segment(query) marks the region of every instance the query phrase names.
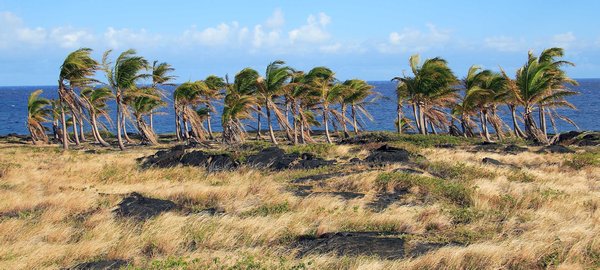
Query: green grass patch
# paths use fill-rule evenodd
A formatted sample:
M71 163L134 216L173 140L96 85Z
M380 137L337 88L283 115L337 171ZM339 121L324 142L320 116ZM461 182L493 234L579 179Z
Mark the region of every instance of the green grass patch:
M262 216L279 215L290 211L292 209L287 201L284 202L280 203L266 204L264 204L254 209L241 213L241 217Z
M576 170L588 167L596 167L600 166L600 151L593 151L595 152L574 153L569 159L564 162L564 166L565 165Z
M460 163L452 164L444 162L430 162L425 164L425 170L434 175L441 178L445 179L449 179L461 181L470 181L478 179L487 178L489 179L494 178L498 175L497 174L481 166L469 165L470 164Z
M376 180L376 185L381 189L388 189L392 187L397 190L402 189L409 189L413 187L419 187L419 192L426 196L431 196L436 199L456 204L464 207L472 205L472 195L473 189L464 185L463 183L450 181L438 178L424 176L404 173L393 172L391 173L381 173Z

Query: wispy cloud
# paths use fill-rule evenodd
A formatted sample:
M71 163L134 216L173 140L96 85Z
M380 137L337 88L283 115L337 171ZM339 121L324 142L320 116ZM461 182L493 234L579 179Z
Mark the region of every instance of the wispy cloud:
M390 32L387 42L382 43L378 46L378 50L383 53L394 53L417 52L424 52L434 48L441 48L447 45L451 40L451 31L446 29L441 29L433 24L427 24L426 29L406 28L400 31Z

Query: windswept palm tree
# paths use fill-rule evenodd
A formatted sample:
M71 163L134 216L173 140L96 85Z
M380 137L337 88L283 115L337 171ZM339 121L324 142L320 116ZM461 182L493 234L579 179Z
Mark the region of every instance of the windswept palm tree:
M122 134L125 128L126 107L123 101L125 92L135 88L137 83L141 80L152 76L149 74L142 73L148 66L148 62L142 57L136 55L136 50L130 49L120 54L115 61L114 66L108 59L109 56L112 50L106 51L103 56L102 63L103 70L105 71L108 82L108 86L114 91L117 107L117 136L119 147L123 151L125 147L122 138Z
M359 126L358 115L359 113L372 122L373 118L367 110L365 106L372 103L376 100L377 96L376 96L371 100L366 100L368 96L372 96L377 93L373 92L374 87L363 80L355 79L347 80L342 84L347 88L344 90L348 91L343 95L342 107L341 111L342 115L342 119L345 119L346 104L350 106L353 129L357 136L359 132ZM347 131L344 123L344 132L347 137Z
M143 142L152 145L158 144L158 139L154 131L144 120L144 116L149 115L158 108L163 106L167 103L161 99L161 95L157 89L150 87L146 88L134 88L127 92L124 99L129 106L131 107L136 123L138 129L142 138Z
M179 124L179 118L183 124L183 138L189 141L192 139L201 141L205 140L205 130L202 123L204 121L199 113L197 108L199 104L205 104L208 102L204 97L204 93L209 92L208 87L204 81L197 81L195 82L186 82L177 87L173 95L174 95L175 111L178 116L176 119L176 128L181 128L181 124ZM192 133L190 136L190 127Z
M214 139L211 122L211 113L216 112L213 102L222 98L222 90L225 88L226 84L224 79L220 77L213 75L209 75L204 81L207 86L207 88L204 94L204 98L206 101L205 108L206 114L206 118L207 126L209 137L212 141Z
M256 96L257 86L256 82L259 77L258 72L250 68L246 68L236 74L233 85L226 82L226 91L224 99L224 106L221 121L223 129L223 134L222 138L225 143L239 143L244 141L245 135L245 129L242 121L251 118L251 112L258 102Z
M171 82L178 77L169 74L175 71L175 70L171 65L165 62L160 63L155 60L152 65L151 71L152 77L152 88L158 90L161 95L167 97L163 92L163 90L159 87L164 86L174 86L175 84ZM153 132L153 118L154 112L149 112L149 127Z
M329 117L333 112L329 105L336 103L341 100L344 88L340 83L336 83L335 73L330 69L326 67L316 67L311 69L307 75L307 79L312 88L318 93L323 120L324 130L325 128L326 139L328 143L333 143L329 132Z
M47 99L38 96L44 92L40 89L33 92L30 96L28 100L28 113L27 126L31 136L33 144L48 144L48 137L46 133L46 128L42 124L43 122L47 122L51 112L47 107L50 105L50 101Z
M408 101L413 107L413 113L415 117L415 122L421 134L427 134L428 125L430 125L433 132L436 133L435 126L442 127L448 124L444 108L450 104L455 102L457 98L456 90L453 86L458 81L444 59L438 57L426 60L419 66L420 60L419 55L414 55L410 57L409 62L413 76L407 76L397 77L392 79L399 82L398 89L400 96L406 96Z
M271 142L277 145L277 141L273 129L271 115L272 111L274 113L281 129L285 131L290 139L292 136L290 130L291 128L288 121L285 116L277 106L273 100L274 97L283 94L283 86L290 80L292 72L291 68L282 65L286 63L280 60L276 60L268 65L265 72L265 77L259 77L257 80L257 94L259 95L259 99L263 102L266 114Z
M109 88L105 87L99 88L94 88L88 87L81 90L81 97L85 104L86 108L90 115L90 122L92 130L92 133L97 143L99 143L104 146L110 146L103 138L100 133L99 126L103 124L99 122L99 117L104 117L111 124L111 119L108 110L107 101L113 98L114 96L112 92ZM107 129L106 127L103 128Z
M524 107L523 117L525 124L525 132L527 137L541 143L548 143L548 139L543 127L538 127L532 114L536 106L540 107L541 125L545 124L544 116L545 114L543 107L557 107L561 106L573 108L575 107L565 100L565 97L577 94L566 87L564 83L575 83L573 80L567 77L561 67L561 66L570 62L555 61L555 58L562 56L563 51L559 48L553 48L543 51L539 58L534 56L532 52L529 52L527 63L517 71L516 78L514 81L506 80L511 84L508 89L512 90L516 103ZM573 123L570 119L561 116L559 117L568 122ZM503 73L508 80L506 73Z
M88 48L81 48L69 54L64 61L60 68L60 72L58 82L58 91L60 102L67 105L71 112L72 118L83 117L80 113L80 103L77 96L74 91L75 86L82 87L94 81L93 76L98 67L98 63L90 56L92 50ZM62 139L64 151L68 149L68 137L66 116L64 107L61 105ZM74 136L76 144L79 144L79 138L76 127L76 121L73 121L74 132Z

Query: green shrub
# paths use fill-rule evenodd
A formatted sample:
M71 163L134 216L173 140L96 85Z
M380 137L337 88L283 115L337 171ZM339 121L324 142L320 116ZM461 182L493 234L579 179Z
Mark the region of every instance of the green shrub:
M513 170L512 172L507 175L507 180L513 182L531 183L537 180L537 179L538 178L531 174L524 171L518 170Z

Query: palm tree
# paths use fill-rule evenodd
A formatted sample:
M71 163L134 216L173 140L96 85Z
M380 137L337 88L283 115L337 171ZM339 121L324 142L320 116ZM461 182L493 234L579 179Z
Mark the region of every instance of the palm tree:
M176 70L172 66L165 62L160 63L155 60L152 65L151 69L152 79L152 88L157 89L161 95L165 96L160 86L173 86L176 84L170 83L177 77L168 74ZM153 118L154 112L149 112L149 118L150 130L153 131Z
M350 105L352 122L353 128L356 135L358 135L359 131L358 113L360 113L372 122L373 118L366 109L366 105L374 102L377 96L373 99L369 101L366 100L366 98L377 93L371 91L375 88L364 80L354 79L351 80L346 80L343 84L346 88L347 93L343 97L342 107L341 111L342 115L342 119L345 119L346 104ZM344 123L344 132L347 137L346 127Z
M209 75L204 81L207 86L207 88L204 94L204 98L206 101L205 107L206 115L206 119L209 137L212 141L214 138L211 123L211 112L217 112L213 104L213 101L222 99L222 95L221 90L225 88L226 84L223 78L213 75Z
M65 104L69 107L73 118L81 117L79 107L80 107L80 103L73 89L76 86L84 86L95 81L92 77L95 73L98 67L98 63L90 56L92 50L88 48L81 48L69 54L64 61L60 68L60 72L58 82L58 91L60 103ZM67 124L64 106L61 106L62 137L63 147L64 151L68 149L68 141ZM79 137L75 125L76 121L73 121L75 142L79 145Z
M434 126L442 127L447 124L446 112L442 109L457 100L456 89L452 87L458 81L444 59L438 57L426 60L419 66L420 58L418 54L410 57L409 63L414 76L409 76L397 77L392 79L399 82L398 86L400 95L406 97L413 107L413 113L415 117L415 122L421 134L426 134L429 123L434 134L436 131Z
M209 92L208 87L204 81L197 81L195 82L187 82L177 87L173 95L174 95L175 111L180 116L176 118L176 127L180 129L179 118L183 123L183 138L189 141L190 139L201 140L205 140L205 131L202 125L203 120L198 112L197 106L201 104L205 104L209 102L204 97L204 93ZM193 134L190 137L190 127Z
M117 107L117 137L120 150L124 150L124 146L122 138L122 132L125 128L125 112L126 108L123 100L125 92L136 87L136 83L142 79L152 76L148 74L140 73L148 67L148 63L142 56L136 56L136 50L130 49L120 54L115 61L114 65L107 59L112 50L109 50L104 53L102 61L102 66L106 74L109 86L115 94L115 96Z
M282 94L283 86L290 80L292 71L290 67L282 66L286 63L280 60L276 60L268 65L265 72L265 77L259 77L257 80L257 92L260 97L260 99L263 103L265 108L269 131L270 136L272 143L277 144L273 129L271 117L271 111L275 114L280 127L285 131L291 139L290 127L288 121L273 101L273 97Z
M570 62L558 61L554 61L554 58L562 56L562 49L558 48L552 48L544 51L539 58L534 56L532 52L529 52L528 61L524 66L517 70L516 78L513 83L513 85L509 87L513 92L516 102L524 108L523 117L525 124L525 132L527 137L541 143L548 143L548 139L546 135L543 131L544 127L539 128L536 123L532 114L536 106L540 107L541 117L541 126L545 125L544 117L545 113L543 108L550 106L554 107L563 106L573 108L575 107L563 98L577 93L568 89L563 83L568 82L574 84L575 82L566 76L560 66ZM568 122L573 123L569 118L560 117Z
M163 106L167 103L161 99L161 95L157 89L151 87L147 88L134 88L127 92L124 99L128 105L132 108L137 127L144 142L153 145L158 144L158 139L153 129L147 125L144 119L144 116L149 115L158 108Z
M48 137L46 133L46 128L42 124L43 122L47 122L51 112L47 107L51 102L47 99L38 96L44 92L40 89L33 92L30 96L28 100L28 115L27 126L31 136L34 145L36 145L41 143L44 144L48 143Z
M325 130L327 143L333 143L329 132L329 118L330 114L335 113L331 110L330 105L340 100L343 92L344 87L340 84L336 83L335 73L330 69L326 67L316 67L311 69L307 75L307 79L312 88L318 93L320 100L319 99L323 119L323 123Z
M225 143L238 143L244 141L245 128L242 122L245 119L251 118L251 111L258 103L256 96L257 86L256 82L259 77L258 72L250 68L246 68L236 74L233 85L226 81L226 91L224 99L224 106L221 121L223 129L223 134L222 138Z
M90 115L90 119L92 131L94 137L97 143L99 143L104 146L111 146L103 139L99 130L98 117L104 117L110 124L111 120L110 116L108 113L107 105L107 101L113 98L114 96L109 88L104 87L100 88L93 88L89 87L81 90L81 97L85 104L86 104L86 108Z

